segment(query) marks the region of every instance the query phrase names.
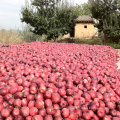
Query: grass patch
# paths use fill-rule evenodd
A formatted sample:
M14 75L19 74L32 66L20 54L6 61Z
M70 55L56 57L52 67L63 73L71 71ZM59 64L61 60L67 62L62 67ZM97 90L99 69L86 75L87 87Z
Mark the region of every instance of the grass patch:
M41 41L45 38L42 36L36 35L33 33L28 31L28 30L25 29L21 31L19 30L13 31L15 30L0 30L0 45L7 44L16 44L30 42L37 41Z
M70 38L66 38L64 39L59 40L56 42L61 43L65 43L63 42L67 43L71 43L82 44L97 45L103 45L102 39L87 39L89 40L85 39L87 40L82 39L84 40L80 39L76 39L72 38L74 39ZM110 46L116 49L120 49L120 43L116 44L118 43L107 43L104 45Z
M120 49L120 43L116 44L118 43L107 43L106 45L110 46L116 49Z
M20 34L15 31L11 30L0 30L0 44L11 44L15 43L16 44L25 42L21 39L21 36L19 35Z
M102 39L91 39L89 40L85 39L87 40L76 39L72 38L74 39L70 38L67 38L59 40L56 42L62 43L66 42L67 43L73 43L80 44L84 44L95 45L93 44L101 45L102 43Z
M102 39L87 39L89 40L85 39L87 40L75 39L75 43L80 44L86 44L93 45L97 44L98 45L102 45Z

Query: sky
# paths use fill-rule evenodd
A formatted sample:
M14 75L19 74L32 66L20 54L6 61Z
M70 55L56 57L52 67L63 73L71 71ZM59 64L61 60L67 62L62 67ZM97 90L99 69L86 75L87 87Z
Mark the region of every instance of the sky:
M21 7L24 6L25 6L25 0L0 0L0 29L9 29L7 30L12 29L23 29L21 28L25 25L22 23L21 23L20 19L20 15ZM89 0L74 0L74 4L80 4L85 3ZM69 0L71 1L73 0Z

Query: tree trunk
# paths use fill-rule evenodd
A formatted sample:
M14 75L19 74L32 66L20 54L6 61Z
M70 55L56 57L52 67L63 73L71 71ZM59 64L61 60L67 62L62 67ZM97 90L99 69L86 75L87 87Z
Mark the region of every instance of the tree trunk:
M54 38L54 42L56 42L56 38Z
M103 44L105 45L107 38L107 36L104 32Z

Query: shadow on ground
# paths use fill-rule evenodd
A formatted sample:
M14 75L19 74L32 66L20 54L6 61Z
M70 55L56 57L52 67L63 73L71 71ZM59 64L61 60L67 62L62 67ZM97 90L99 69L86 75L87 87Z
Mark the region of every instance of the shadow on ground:
M60 43L75 43L75 39L71 38L63 38L65 39L61 39L56 42Z
M101 45L102 44L102 40L100 39L96 39L86 40L88 39L84 40L71 38L63 38L65 39L61 39L56 42L61 43L71 43L82 44L86 44L95 45L93 44Z

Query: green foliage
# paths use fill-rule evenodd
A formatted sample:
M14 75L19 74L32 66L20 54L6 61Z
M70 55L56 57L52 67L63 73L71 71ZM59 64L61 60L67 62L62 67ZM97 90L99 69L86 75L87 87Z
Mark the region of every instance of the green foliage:
M33 33L43 36L41 35L46 35L46 37L47 41L51 39L57 40L55 39L59 37L58 36L66 34L71 31L71 28L73 28L75 23L74 20L78 17L77 14L71 5L67 2L65 3L61 0L32 0L30 6L28 2L27 2L25 6L21 10L22 18L21 16L21 21L26 23L30 25L31 27L30 31L31 30Z
M105 29L104 27L104 32L106 35L107 41L115 43L119 43L120 41L120 28L112 27L106 27Z
M106 45L110 46L116 49L120 49L120 41L119 43L115 43L111 42L112 43L106 43Z
M91 15L91 11L90 8L91 8L89 3L84 3L80 5L76 5L75 8L77 13L78 12L79 17L81 15Z
M97 19L98 20L100 21L96 24L96 26L99 30L101 33L101 30L104 34L104 38L103 42L107 42L109 41L118 43L120 40L120 21L119 23L120 19L120 0L89 0L89 3L91 7L91 10L93 17Z

